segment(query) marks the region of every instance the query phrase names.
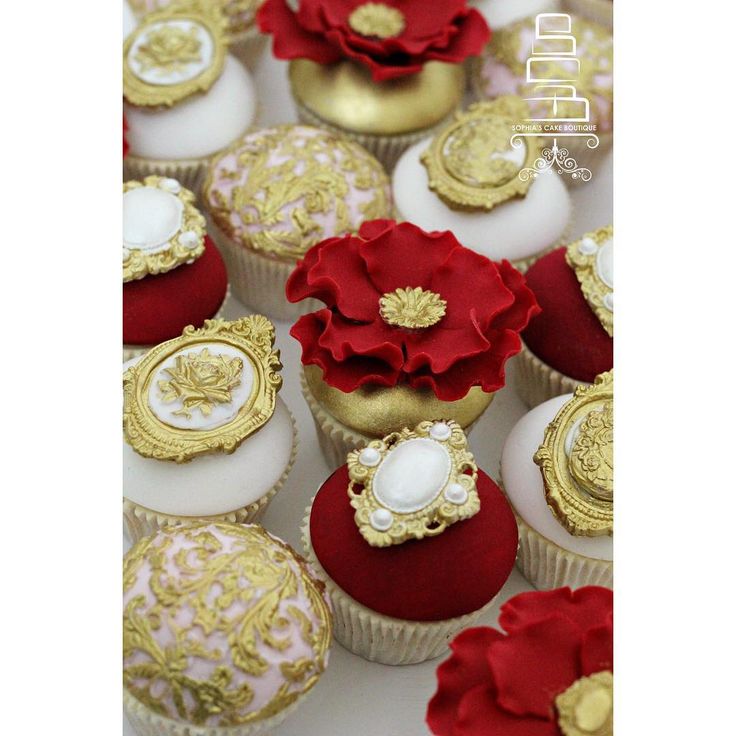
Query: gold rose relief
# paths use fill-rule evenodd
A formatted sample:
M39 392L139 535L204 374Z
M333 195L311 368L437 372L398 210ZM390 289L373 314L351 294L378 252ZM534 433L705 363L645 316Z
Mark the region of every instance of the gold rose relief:
M476 103L467 110L456 114L455 121L439 133L421 156L421 160L428 173L429 186L450 208L462 210L490 210L509 199L525 196L532 183L531 179L522 180L518 175L521 170L532 165L539 152L539 145L535 138L520 139L518 145L512 145L513 125L529 115L528 107L520 97L506 96L492 101Z
M123 94L129 104L146 107L171 106L195 94L207 91L221 75L227 50L226 29L227 21L217 4L191 3L184 5L178 5L148 14L128 37L123 45Z
M187 327L181 337L156 346L126 372L123 377L124 399L123 425L126 440L134 450L145 457L183 462L207 453L231 453L249 436L260 429L272 417L277 393L281 386L279 354L273 348L275 336L273 325L264 317L256 315L234 321L208 320L202 328Z
M564 405L546 429L543 442L533 458L542 473L547 502L558 520L571 534L585 536L611 535L613 531L613 371L597 376L594 384L579 387L571 400Z
M233 239L245 241L252 249L292 261L302 257L309 248L327 237L355 232L363 222L389 216L391 211L387 177L379 163L351 143L323 133L298 135L292 126L279 126L238 144L230 151L237 154L237 170L211 171L205 186L205 194L218 227ZM356 218L351 212L348 202L353 189L365 193ZM244 181L235 185L227 197L218 187L215 177L239 182L244 170L246 174ZM233 225L233 212L241 222Z
M233 726L261 720L283 710L312 687L325 669L332 629L331 615L324 593L324 584L310 576L303 560L286 545L255 526L203 523L162 529L155 537L144 538L129 551L124 560L124 589L128 598L123 617L124 684L129 693L155 713L177 720L203 725ZM253 708L254 685L277 665L286 680L260 708ZM160 643L162 627L173 632L171 643L165 647ZM297 642L301 656L292 660L287 651ZM136 589L141 574L146 574L148 584ZM298 596L308 607L293 605ZM218 645L227 640L227 651Z

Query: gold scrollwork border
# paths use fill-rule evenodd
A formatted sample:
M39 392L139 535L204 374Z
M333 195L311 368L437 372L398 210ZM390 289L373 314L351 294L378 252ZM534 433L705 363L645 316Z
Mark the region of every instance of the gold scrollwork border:
M170 107L192 95L209 90L221 75L224 65L228 47L227 34L227 20L217 3L187 2L147 14L137 27L126 39L123 46L123 95L127 102L133 105L144 107ZM172 85L158 85L150 84L138 77L130 66L128 59L130 50L138 38L156 24L175 20L187 20L204 27L212 39L213 47L212 63L194 78Z
M148 275L162 274L172 270L183 264L193 262L203 255L205 248L206 220L194 204L196 199L194 193L182 186L176 193L165 188L161 189L178 198L183 203L182 221L179 231L170 241L167 249L152 254L138 249L130 249L123 261L123 283L144 278ZM167 178L151 175L140 181L131 180L123 183L123 193L139 188L146 187L161 188L160 184ZM194 232L198 238L198 243L194 248L187 247L178 241L183 232Z
M532 184L532 180L513 176L503 184L496 186L474 186L458 180L446 167L444 151L448 139L464 126L487 117L501 117L509 122L509 148L511 148L512 126L525 118L529 117L529 110L525 101L519 97L509 95L500 97L494 100L475 103L466 110L457 112L454 121L437 135L420 158L427 171L429 180L429 188L436 193L443 202L452 209L473 211L482 210L490 211L499 204L516 197L524 197ZM539 154L539 143L535 137L525 137L524 142L526 153L524 160L519 170L532 165Z
M244 440L262 427L273 415L277 393L282 386L280 352L273 350L275 331L271 321L260 315L253 315L230 322L219 319L207 320L202 328L187 327L179 338L160 344L147 353L138 363L127 370L123 377L124 402L123 425L126 440L136 452L145 457L182 463L200 455L216 453L232 454ZM162 422L154 413L148 402L149 387L161 363L182 349L213 341L229 345L245 353L252 363L254 371L254 384L251 395L233 420L224 426L208 430L179 429Z
M361 534L371 546L383 547L399 544L410 539L419 539L440 534L450 525L458 521L472 517L480 510L480 502L476 486L478 468L468 447L467 437L459 424L451 420L444 421L450 428L450 436L444 441L430 436L430 430L438 421L422 421L413 431L407 428L390 434L380 440L374 440L365 447L350 452L347 459L347 463L350 480L348 490L351 505L356 511L354 518ZM385 531L380 531L371 526L371 516L375 511L387 509L375 496L372 488L373 478L390 451L409 440L419 438L428 438L443 445L450 455L451 467L449 479L436 498L419 511L403 514L390 510L393 517L391 526ZM444 490L454 483L461 485L468 494L463 504L452 503L445 498ZM380 456L380 462L370 467L361 463L360 456L366 447L375 449Z
M546 429L543 441L534 456L534 461L541 469L547 502L554 515L570 534L577 536L600 536L613 534L613 502L597 498L581 489L570 473L565 447L567 434L575 420L596 407L613 401L613 370L597 376L593 384L577 387L573 398L564 405Z

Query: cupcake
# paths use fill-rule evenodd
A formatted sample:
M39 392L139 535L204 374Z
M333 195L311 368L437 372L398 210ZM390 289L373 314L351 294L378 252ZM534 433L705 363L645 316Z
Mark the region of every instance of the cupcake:
M301 317L290 331L302 346L303 392L314 417L323 453L333 469L342 464L349 450L426 419L453 419L468 431L488 407L495 393L505 385L505 361L520 350L519 333L539 309L521 274L505 261L497 264L461 245L451 232L425 232L413 224L375 221L362 225L358 236L327 240L309 250L288 281L286 292L291 302L313 297L325 303L325 308Z
M355 232L365 220L391 216L393 208L388 178L378 161L360 146L348 140L309 126L285 125L254 132L215 159L210 166L202 196L215 225L214 232L226 260L233 290L240 301L274 318L292 321L312 307L309 303L297 307L288 303L284 295L285 285L297 262L311 246L323 240Z
M542 13L556 12L560 10L561 0L470 0L469 4L477 9L484 17L488 24L494 31L522 19Z
M206 165L214 155L242 136L253 123L256 113L255 91L250 75L240 61L227 52L225 19L215 5L194 3L151 13L145 17L123 43L123 79L124 109L129 125L130 154L124 162L125 179L139 179L151 173L175 178L197 193Z
M202 522L163 529L140 540L123 558L123 668L124 704L127 717L139 736L265 736L297 708L327 668L333 618L323 582L316 580L304 560L287 545L257 525Z
M254 67L265 46L265 38L260 32L256 23L256 12L264 0L208 0L210 5L219 6L227 21L226 34L230 47L231 52L250 68ZM141 17L160 9L165 8L178 2L181 6L181 0L130 0L136 14Z
M470 56L480 54L491 33L477 10L468 8L465 0L444 0L432 3L431 13L425 0L384 0L380 2L361 0L315 0L299 3L288 0L267 0L257 14L261 30L273 35L273 52L276 58L290 60L289 73L291 88L301 121L344 134L366 147L389 169L405 149L430 133L447 119L461 103L465 89L466 79L463 61Z
M173 179L150 175L142 181L129 181L123 184L123 361L142 354L156 344L179 336L184 328L190 325L201 328L205 320L219 315L226 299L228 286L226 269L219 251L206 234L204 217L194 205L195 195ZM124 151L126 146L124 133L123 145Z
M531 113L528 124L541 126L536 135L541 135L551 127L556 128L543 138L543 155L538 165L540 171L557 171L570 183L589 181L594 174L595 166L611 147L613 138L613 39L609 29L577 16L562 13L523 19L496 31L491 41L475 69L473 86L478 99L490 99L509 94L518 94L530 103Z
M518 564L525 577L537 588L546 589L567 585L574 587L591 584L612 586L613 568L613 372L607 372L598 377L592 385L578 388L574 395L568 394L551 399L533 409L516 424L509 435L502 451L501 476L504 489L517 515L520 539Z
M179 338L158 345L142 357L124 364L123 453L123 511L127 534L133 541L162 527L204 518L215 521L249 522L258 518L283 484L293 464L296 451L296 429L288 407L277 395L282 383L278 351L273 351L274 327L264 316L256 315L233 321L207 320L202 328L187 327Z
M546 592L523 593L512 598L500 608L499 628L479 627L463 631L450 645L453 654L437 669L438 688L429 704L426 721L434 736L486 735L521 736L613 736L613 594L605 588L590 586L574 591L564 588Z
M613 226L607 226L586 234L579 240L566 247L560 248L539 259L526 273L527 284L534 293L542 312L531 320L522 334L523 348L516 362L513 382L518 395L531 407L555 396L573 392L578 385L591 383L597 375L613 368Z
M451 637L486 611L512 572L519 538L513 513L498 486L476 466L461 427L451 420L441 422L423 421L414 430L404 429L350 453L346 462L322 485L311 503L303 528L305 550L318 575L325 579L334 607L336 639L348 649L366 659L392 665L417 663L443 654Z
M457 113L452 121L432 138L416 143L402 155L393 173L393 193L398 217L412 222L427 230L450 229L464 245L493 260L508 259L522 272L539 255L557 244L569 228L571 220L571 200L562 178L552 171L537 173L533 166L541 151L536 138L514 138L513 126L529 114L527 105L520 97L505 96L493 101L477 103L466 111Z
M565 10L576 14L607 27L613 30L613 0L565 0Z

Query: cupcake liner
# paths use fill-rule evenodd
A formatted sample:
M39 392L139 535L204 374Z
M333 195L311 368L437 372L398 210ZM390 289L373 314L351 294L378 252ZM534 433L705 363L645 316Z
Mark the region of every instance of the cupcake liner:
M333 607L334 620L333 629L334 637L343 647L367 660L389 665L400 665L415 664L441 656L446 653L449 643L459 631L473 624L496 601L495 597L483 607L469 614L451 619L433 622L418 622L393 618L372 611L345 593L329 576L319 562L311 545L309 530L309 520L312 506L310 502L302 527L302 541L307 560L317 576L325 582Z
M198 726L176 721L157 714L151 710L124 689L123 700L125 713L130 723L138 736L268 736L298 707L311 692L313 687L280 712L266 719L247 724L232 726Z
M613 587L613 562L591 558L564 549L537 532L527 524L516 514L519 533L519 548L517 558L517 566L525 578L537 589L546 590L567 586L574 588L590 585Z
M288 464L277 482L269 491L256 501L239 509L222 514L209 516L180 516L161 513L147 508L123 497L123 514L125 531L132 543L136 543L141 538L155 533L159 529L165 526L175 524L182 524L194 521L226 522L237 523L252 523L259 520L274 497L283 486L293 467L296 458L298 447L298 434L296 425L293 415L289 412L294 439L291 455Z
M605 26L610 29L613 29L613 2L610 0L564 0L565 10L581 16Z
M235 242L223 233L216 225L212 224L210 234L214 239L226 263L229 281L236 297L254 311L278 320L293 322L300 316L319 309L321 304L311 298L295 304L288 302L285 295L286 281L296 266L296 261L282 261L250 249L245 246Z
M232 36L229 43L229 52L245 65L248 70L252 72L256 67L260 58L267 46L268 37L260 32L256 26L253 26L247 30Z
M144 158L129 154L123 161L123 181L134 180L141 180L150 175L156 175L176 179L180 184L193 192L199 200L200 190L209 161L211 157L205 157L189 159L173 160L154 159Z
M573 393L578 386L590 384L569 377L550 367L530 351L526 345L522 342L522 349L514 361L514 369L511 382L516 392L528 407L532 408L554 397L568 393Z
M386 136L381 136L355 132L340 128L329 123L318 116L294 98L299 120L303 123L328 130L334 134L346 137L362 146L375 156L383 165L388 173L392 171L403 152L413 145L443 128L454 116L456 110L454 110L434 126L410 133Z
M125 362L146 353L154 345L141 345L123 344L123 362ZM228 284L227 290L223 302L218 310L212 318L213 319L219 319L223 317L226 305L230 297L231 293L230 285Z

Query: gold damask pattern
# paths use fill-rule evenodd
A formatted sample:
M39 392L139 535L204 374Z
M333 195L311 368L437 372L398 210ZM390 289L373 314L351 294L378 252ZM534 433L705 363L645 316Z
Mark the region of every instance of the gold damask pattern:
M356 7L349 16L348 23L351 29L363 36L385 39L399 36L404 30L406 23L403 13L398 9L382 3L368 2Z
M314 129L285 125L268 130L240 142L221 157L219 165L212 166L204 190L211 213L219 228L231 238L255 250L289 260L297 260L311 247L325 238L357 231L362 222L391 216L387 175L377 161L354 143ZM371 193L371 198L360 206L360 216L354 220L347 202L352 190ZM226 197L214 179L240 181ZM233 154L238 158L234 169L222 168L222 161Z
M562 736L613 736L613 674L609 671L603 671L583 677L574 682L569 688L555 698L555 703L558 713L558 722Z
M511 142L513 125L529 115L526 103L518 97L506 96L493 101L476 103L466 111L457 112L454 121L437 135L421 157L421 161L427 170L430 188L451 208L462 210L492 210L495 206L512 198L525 196L532 183L531 179L522 180L518 175L521 169L531 165L538 155L538 142L533 138L523 138L523 161L519 165L507 157L514 152Z
M387 324L412 329L423 329L438 323L446 313L446 301L434 292L417 287L413 288L397 288L394 292L384 294L380 299L380 315Z
M263 720L283 710L313 687L325 669L333 625L323 583L311 577L304 561L287 545L256 526L199 523L193 525L169 527L137 543L124 558L123 679L126 690L155 714L195 725L235 726ZM275 679L278 684L266 703L255 708L253 704L260 678L274 674L272 659L282 659ZM287 651L295 644L310 654L290 660Z
M186 327L181 337L160 344L152 349L137 363L126 371L123 377L124 402L123 423L125 439L134 450L145 457L182 463L200 455L215 453L232 454L246 438L260 429L273 415L277 393L281 387L279 351L274 351L275 331L271 322L263 316L253 315L230 322L218 319L207 320L202 328ZM240 351L248 357L253 371L253 386L250 396L229 423L212 429L178 428L164 422L157 416L149 402L149 384L165 362L174 355L189 347L194 348L201 344L220 343Z
M574 397L563 406L545 431L543 443L534 456L534 461L540 468L543 478L547 503L559 522L573 535L586 536L613 535L613 371L598 375L593 385L582 385L575 392Z

